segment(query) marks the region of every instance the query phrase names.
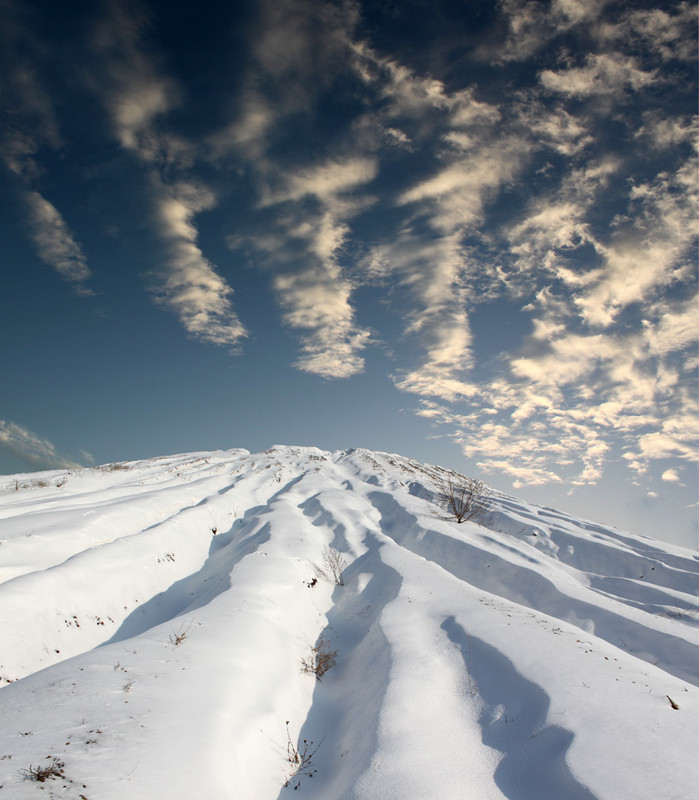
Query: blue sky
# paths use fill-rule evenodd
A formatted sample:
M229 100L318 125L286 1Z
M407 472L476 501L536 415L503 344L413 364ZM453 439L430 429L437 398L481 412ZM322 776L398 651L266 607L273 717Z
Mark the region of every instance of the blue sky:
M41 2L2 0L0 113L3 377L0 387L0 470L6 473L205 449L309 443L327 449L365 446L454 467L522 497L655 537L697 547L697 332L696 11L694 4L576 0L479 2L258 0L254 2Z

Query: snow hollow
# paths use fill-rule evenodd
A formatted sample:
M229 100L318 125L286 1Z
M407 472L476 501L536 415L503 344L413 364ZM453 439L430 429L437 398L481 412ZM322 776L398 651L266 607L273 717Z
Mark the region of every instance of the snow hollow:
M444 487L462 477L398 456L358 449L331 453L312 448L277 446L262 454L236 450L179 455L96 467L0 477L0 799L67 798L74 800L275 800L295 796L325 800L681 800L697 797L699 724L699 556L694 552L596 524L493 492L476 518L458 523L443 502Z

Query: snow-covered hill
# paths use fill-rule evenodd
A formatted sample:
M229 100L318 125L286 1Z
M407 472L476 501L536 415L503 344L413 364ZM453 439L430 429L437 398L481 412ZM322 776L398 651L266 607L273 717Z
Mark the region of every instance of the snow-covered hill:
M697 794L696 746L699 738L699 557L694 553L493 493L481 524L448 520L438 493L446 473L402 457L361 450L328 453L312 448L275 447L258 455L239 450L181 455L79 470L0 477L0 800L47 797L96 800L276 800L292 793L318 800L593 800L687 800ZM344 558L344 586L323 578L327 557ZM319 681L311 670L319 656L329 668Z

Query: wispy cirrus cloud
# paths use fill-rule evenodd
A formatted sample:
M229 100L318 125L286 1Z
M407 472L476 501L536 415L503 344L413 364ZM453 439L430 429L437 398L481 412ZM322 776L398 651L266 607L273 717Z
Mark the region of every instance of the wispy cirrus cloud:
M3 80L0 86L0 158L11 172L29 181L42 171L35 157L43 149L58 150L62 144L58 122L50 94L39 77L39 66L45 46L37 40L26 23L21 7L11 0L5 0L2 7L3 23L0 33L0 63L3 73Z
M475 389L467 377L474 364L469 312L483 287L484 265L472 255L473 243L479 240L489 205L517 174L527 159L529 144L500 108L479 99L473 89L450 91L441 81L418 74L389 59L383 58L364 44L356 47L360 72L364 81L388 102L379 118L384 131L401 131L405 140L394 141L395 135L383 139L400 148L409 142L408 153L421 166L396 194L392 201L404 214L401 229L379 245L372 247L361 263L368 280L388 283L403 304L404 334L418 343L420 354L413 366L397 371L394 378L397 388L425 398L438 397L451 402L475 396ZM423 145L429 141L434 168L425 172Z
M364 370L363 351L371 340L371 330L357 323L353 297L356 282L343 262L343 249L351 233L351 221L374 201L366 190L379 172L375 152L352 140L347 130L323 145L312 158L287 162L276 156L272 142L281 135L287 121L302 113L313 114L320 95L345 68L342 61L349 52L352 30L356 22L356 10L350 5L342 7L302 0L288 0L260 5L260 14L252 28L251 50L253 57L244 80L238 115L227 127L207 140L216 159L239 158L252 175L258 191L257 207L271 223L245 236L230 237L229 244L233 249L252 244L258 264L271 274L271 287L285 325L298 336L301 354L294 364L298 369L327 378L346 378Z
M215 159L242 157L243 163L256 174L262 184L271 176L285 169L285 164L276 162L270 151L274 149L274 143L285 140L285 128L299 115L317 113L322 94L332 88L335 78L346 73L351 54L352 33L358 18L358 10L354 3L339 4L309 0L263 0L255 4L255 14L250 23L249 39L250 59L245 67L229 123L209 135L205 141Z
M473 363L471 330L467 310L469 293L467 261L459 233L439 236L422 236L410 228L398 234L393 241L371 249L363 264L364 273L371 279L391 286L394 293L399 293L403 311L405 335L420 342L422 351L419 363L411 368L400 371L393 377L400 390L426 397L437 396L451 401L474 393L464 378Z
M435 171L414 181L397 195L398 204L411 210L410 220L392 242L373 248L364 265L371 279L398 281L408 306L406 332L420 333L425 353L418 367L395 376L397 387L421 397L419 413L448 433L486 471L509 475L517 486L562 480L579 485L598 482L609 459L622 454L635 473L642 474L651 461L671 457L690 462L696 457L688 420L694 414L688 393L696 332L690 322L692 252L696 244L696 185L687 179L686 161L670 172L664 164L657 172L627 151L611 152L601 144L600 108L577 101L595 96L625 102L630 111L616 113L632 137L652 139L654 147L680 152L691 143L692 124L687 117L662 117L646 110L644 93L660 80L652 59L625 51L620 27L613 35L594 16L604 5L559 2L548 5L512 2L500 4L511 25L510 51L494 61L524 59L567 30L583 25L598 47L582 63L540 70L536 83L477 118L479 125L458 127L445 86L415 77L414 92L409 86L410 70L365 70L372 80L396 81L396 98L384 123L404 132L413 150L421 138L410 129L410 112L419 107L441 142ZM498 377L488 378L470 330L468 311L499 296L522 301L521 312L530 316L530 333L516 347L498 356ZM537 187L526 205L500 217L499 228L491 224L490 209L502 194L521 187L524 180ZM622 13L618 23L638 32L640 24ZM614 209L605 220L599 206L610 207L614 196ZM491 278L487 291L478 295L485 274ZM449 254L435 243L450 241ZM542 164L534 176L529 165Z
M660 151L673 148L684 143L695 145L696 137L699 126L699 118L682 115L674 117L663 116L657 113L649 112L644 116L644 123L636 133L637 138L651 143L652 147Z
M142 43L143 33L148 21L145 8L124 0L101 4L102 16L93 24L90 48L98 59L99 69L85 77L109 113L115 137L124 148L132 151L145 161L165 162L177 157L178 152L186 149L185 143L177 141L166 129L157 125L158 121L181 103L182 99L176 82L160 70L153 52L145 49Z
M693 387L696 359L687 358L696 346L696 301L687 301L674 313L650 307L643 327L633 332L613 330L594 333L575 330L575 312L564 299L545 302L541 299L533 309L533 334L522 344L522 353L505 356L498 376L493 381L470 381L469 413L463 413L441 402L423 400L420 414L440 425L452 427L454 440L486 471L509 475L516 485L538 485L556 475L575 485L598 482L612 451L623 457L634 473L645 475L651 462L671 458L691 464L697 461L697 405Z
M247 332L234 310L230 298L234 291L200 249L195 219L198 214L212 209L216 202L215 193L187 176L197 157L197 148L167 127L166 116L182 102L180 89L174 80L162 72L153 53L145 50L141 40L141 32L146 20L133 4L115 2L104 5L104 14L94 29L91 46L102 69L92 80L93 88L109 113L115 135L122 147L136 156L145 165L144 189L151 198L155 227L161 239L163 252L162 267L149 273L152 290L157 302L177 315L183 328L191 335L205 342L235 348Z
M57 271L62 278L73 283L80 294L93 294L90 290L81 285L92 276L82 248L75 239L62 216L55 207L37 192L28 190L25 194L26 205L29 213L28 220L32 239L42 260Z
M352 303L353 283L342 266L342 248L349 232L348 221L372 202L370 197L361 197L360 191L374 180L377 168L374 158L349 156L288 172L261 198L261 206L272 210L280 208L276 226L282 239L252 238L253 243L265 256L265 262L273 272L272 286L281 309L283 321L300 335L302 354L295 364L299 369L328 378L344 378L362 371L365 365L361 353L370 341L372 332L357 324L355 310ZM296 255L293 260L278 255L279 249L293 251Z
M613 231L608 245L597 245L604 259L599 276L589 291L576 298L576 302L586 320L592 324L610 325L625 307L647 299L660 289L690 279L694 271L696 242L699 235L699 196L693 177L694 161L683 165L673 175L663 172L650 181L632 187L629 199L631 224L623 224Z
M561 70L543 70L540 74L540 79L545 89L576 97L614 95L617 100L626 89L637 90L650 85L657 81L656 73L641 69L633 57L615 53L595 53L587 56L585 66L573 67Z
M431 210L430 223L437 230L449 233L459 228L468 229L483 221L484 206L516 172L522 156L521 142L501 140L491 147L455 147L453 153L443 159L448 163L434 175L402 193L398 200L399 204L420 203L431 203L435 207Z
M504 41L495 46L491 44L481 47L481 57L492 59L497 63L528 60L549 43L552 39L577 27L591 24L597 25L605 7L609 5L609 0L553 0L549 2L532 2L528 0L500 0L499 8L503 21L507 27L507 34Z
M693 60L696 56L696 36L697 14L696 7L687 2L678 2L672 7L636 9L630 7L614 21L608 20L600 27L599 34L601 38L611 41L627 41L638 47L643 47L658 55L664 60Z
M83 285L91 276L84 251L59 210L36 189L37 179L42 175L41 154L58 152L63 145L56 113L50 94L39 76L45 47L37 41L25 23L19 8L11 1L3 4L3 24L0 39L2 45L0 57L3 79L0 89L0 160L9 171L19 179L17 190L18 199L28 211L28 228L31 239L41 259L50 266L80 294L87 295L94 293Z
M327 263L305 271L278 275L272 283L283 311L283 318L287 325L301 332L302 355L295 363L299 369L328 378L345 378L364 370L364 362L360 354L370 339L370 331L356 324L354 310L350 301L352 288L351 283L342 277L340 270Z
M59 454L53 444L24 427L10 421L0 420L0 447L6 450L14 456L25 462L34 469L65 468L76 468L82 465Z
M207 188L183 182L167 186L157 183L155 206L156 223L163 243L167 270L154 273L155 283L153 290L158 302L176 313L186 331L200 340L219 345L235 347L247 331L233 311L229 298L233 290L204 256L197 244L198 232L193 222L196 215L215 206L215 197Z

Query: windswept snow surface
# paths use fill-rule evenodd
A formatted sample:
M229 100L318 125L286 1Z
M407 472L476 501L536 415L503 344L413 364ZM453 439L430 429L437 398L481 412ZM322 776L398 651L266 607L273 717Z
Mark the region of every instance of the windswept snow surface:
M494 493L481 525L447 520L438 498L443 471L402 457L361 450L334 452L280 446L256 455L240 450L183 455L90 468L0 478L0 800L48 797L96 800L228 800L282 800L293 793L317 800L686 800L697 795L696 747L699 740L699 560L696 553L608 528ZM301 667L321 638L337 659L320 681ZM330 546L345 558L344 586L316 577ZM39 782L30 773L53 765L59 774ZM310 756L297 775L288 753Z

